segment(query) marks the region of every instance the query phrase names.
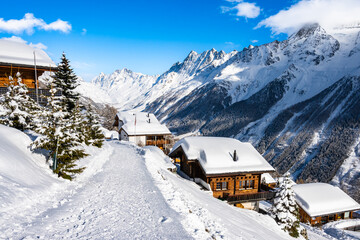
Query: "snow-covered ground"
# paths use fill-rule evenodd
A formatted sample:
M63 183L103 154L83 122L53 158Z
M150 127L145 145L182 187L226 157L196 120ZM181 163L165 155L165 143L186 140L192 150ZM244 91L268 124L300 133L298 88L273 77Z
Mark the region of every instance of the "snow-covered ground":
M91 155L81 161L81 165L87 166L86 170L73 181L62 180L53 175L40 155L32 154L27 147L31 140L22 132L0 125L0 191L0 239L194 239L292 239L289 235L283 232L271 218L253 211L236 208L212 197L210 192L202 191L198 185L167 170L171 165L168 158L158 149L154 147L140 148L130 143L115 141L106 141L102 149L92 148L86 149ZM323 230L309 231L310 239L332 239Z

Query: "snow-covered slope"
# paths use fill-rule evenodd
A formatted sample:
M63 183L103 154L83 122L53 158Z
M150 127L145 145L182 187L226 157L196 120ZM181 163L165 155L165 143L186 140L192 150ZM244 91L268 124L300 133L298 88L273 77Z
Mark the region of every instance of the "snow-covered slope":
M360 71L360 28L339 28L328 34L319 24L311 24L304 27L284 41L275 41L264 45L246 48L239 52L235 51L227 54L213 49L200 54L193 52L181 63L176 63L165 73L156 78L142 93L122 85L112 91L119 93L129 88L137 98L125 99L118 108L127 108L134 106L156 114L161 121L167 124L171 131L181 134L200 131L203 135L231 136L241 140L252 142L257 148L280 173L290 171L295 179L309 181L338 182L332 180L344 162L352 153L359 137ZM350 188L353 184L342 184L343 189L349 190L353 197L360 201L360 194ZM341 177L353 182L358 189L360 182L354 182L360 170L352 170L352 177Z
M287 233L283 232L271 217L253 211L237 208L212 197L211 193L203 190L193 182L167 170L173 166L169 159L160 149L153 147L140 148L131 143L115 141L107 141L101 149L91 147L86 150L92 155L81 160L80 165L86 167L85 171L72 181L61 180L51 174L43 159L31 153L26 147L31 141L23 132L0 125L1 144L0 149L0 207L0 239L215 239L292 239ZM332 239L329 235L319 230L315 231L309 229L310 240L323 239Z
M87 149L93 155L82 160L82 164L88 168L74 181L59 180L49 173L49 169L40 165L26 147L30 142L27 136L20 131L0 126L1 140L0 176L1 198L0 239L153 239L209 239L213 237L227 239L289 239L288 235L282 231L270 217L246 210L238 209L214 198L189 181L178 177L167 170L169 162L160 150L153 147L144 150L130 143L106 142L102 149ZM166 178L172 179L164 182Z

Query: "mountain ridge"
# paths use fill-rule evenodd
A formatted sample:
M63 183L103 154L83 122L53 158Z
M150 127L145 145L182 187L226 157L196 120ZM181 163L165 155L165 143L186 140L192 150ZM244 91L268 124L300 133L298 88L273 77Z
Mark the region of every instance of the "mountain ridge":
M191 51L184 61L176 63L165 73L154 78L133 78L133 86L141 86L137 81L142 81L142 91L130 90L137 98L121 99L122 104L117 106L124 110L134 108L153 112L174 132L180 134L199 131L204 135L227 136L252 143L281 174L289 170L294 178L303 181L319 181L330 182L340 186L338 169L349 171L356 177L360 169L342 169L343 165L358 146L355 141L360 136L358 121L360 114L354 106L360 105L358 91L360 71L360 29L346 29L341 32L328 34L318 23L305 26L286 40L280 42L276 40L270 43L227 53L213 49L199 53ZM343 183L343 189L350 192L355 199L360 200L360 193ZM123 89L132 88L122 84ZM353 178L346 183L355 182ZM117 92L114 88L108 92ZM360 187L360 182L356 182L356 186ZM119 84L118 92L121 92Z

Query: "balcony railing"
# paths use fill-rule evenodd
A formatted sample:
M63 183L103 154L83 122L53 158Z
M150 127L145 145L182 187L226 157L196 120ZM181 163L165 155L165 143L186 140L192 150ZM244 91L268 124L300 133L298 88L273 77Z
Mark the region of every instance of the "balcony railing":
M42 105L46 105L47 103L47 99L45 98L51 96L50 89L38 89L39 103ZM32 88L28 88L28 92L27 94L35 101L37 100L36 95L36 89ZM3 94L5 94L8 90L8 88L6 87L0 87L0 95ZM56 91L55 96L61 96L61 92L57 92Z
M162 139L160 140L146 140L146 145L155 145L153 146L159 145L170 144L170 142L171 141Z
M275 192L265 191L264 192L252 193L248 194L234 195L228 196L226 200L229 202L227 203L238 203L250 201L254 201L269 200L275 197Z

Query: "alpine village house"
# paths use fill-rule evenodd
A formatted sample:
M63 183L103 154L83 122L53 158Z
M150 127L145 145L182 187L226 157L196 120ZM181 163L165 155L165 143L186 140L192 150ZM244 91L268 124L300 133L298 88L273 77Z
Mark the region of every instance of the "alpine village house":
M259 205L259 201L270 199L274 196L273 192L267 191L271 188L261 184L261 175L265 173L274 172L274 168L264 159L250 143L244 143L232 138L214 137L204 137L199 136L195 137L187 137L182 139L176 143L169 154L170 157L180 159L180 170L209 190L213 191L213 196L220 199L227 200L229 204L239 207L258 211Z
M133 142L140 146L144 146L151 145L158 147L166 153L169 151L170 138L172 135L168 128L164 125L160 123L153 113L141 112L122 111L117 113L114 124L113 125L118 128L119 136L119 140L129 141Z
M7 92L7 87L9 84L9 76L15 78L15 75L19 72L24 84L26 84L29 90L29 96L36 100L36 87L38 90L39 102L44 103L47 99L42 99L40 95L49 95L49 91L41 82L37 80L45 71L57 71L57 66L43 50L34 48L26 44L10 39L0 39L0 94L3 94Z
M354 200L339 188L326 183L308 183L304 184L298 184L293 186L296 201L299 207L300 217L301 222L308 223L312 225L321 225L333 221L344 219L348 219L353 218L354 211L360 210L360 205Z

